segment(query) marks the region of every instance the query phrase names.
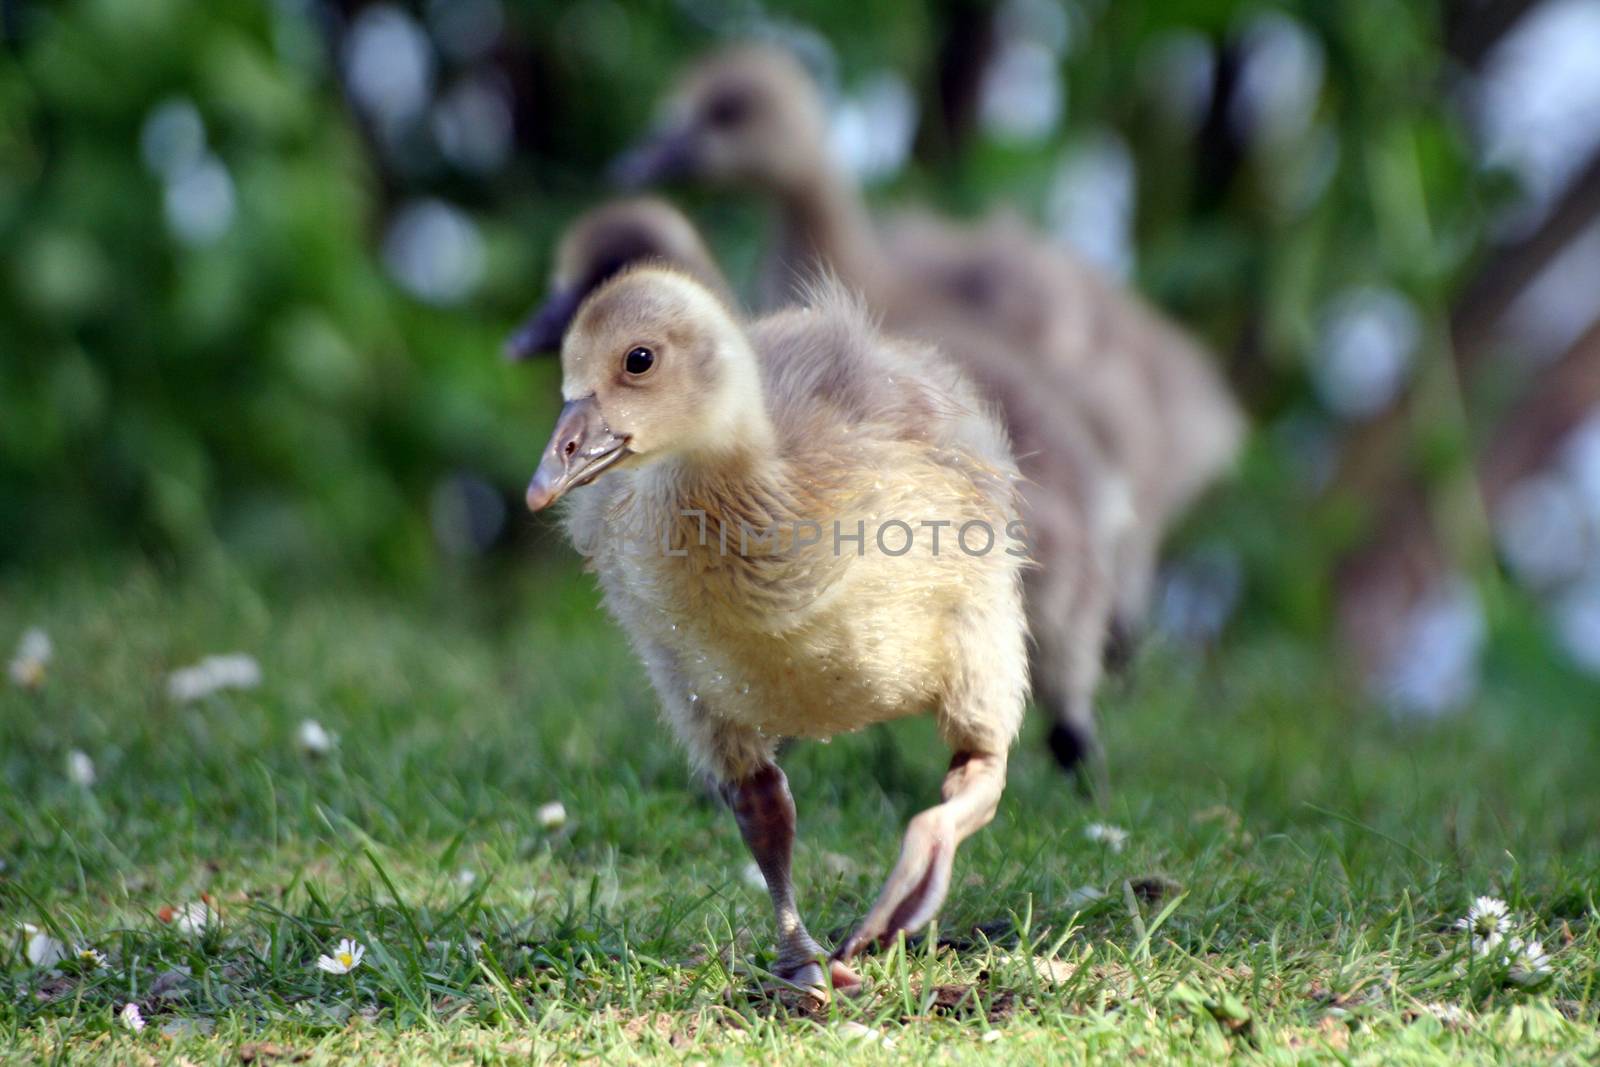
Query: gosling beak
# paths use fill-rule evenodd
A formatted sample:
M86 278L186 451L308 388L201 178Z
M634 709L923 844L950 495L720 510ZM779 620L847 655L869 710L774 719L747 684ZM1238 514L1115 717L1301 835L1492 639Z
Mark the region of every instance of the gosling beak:
M695 134L691 127L669 127L657 131L615 159L608 169L608 175L613 185L627 191L635 191L647 186L685 176L693 172L696 161Z
M605 470L630 454L626 438L615 435L607 426L594 397L590 396L567 402L561 411L549 445L527 490L526 501L530 510L537 512L549 506L571 489L591 482Z
M575 289L567 288L554 291L539 308L523 322L507 340L504 347L505 359L515 362L524 361L545 352L558 351L565 332L581 302L581 296Z

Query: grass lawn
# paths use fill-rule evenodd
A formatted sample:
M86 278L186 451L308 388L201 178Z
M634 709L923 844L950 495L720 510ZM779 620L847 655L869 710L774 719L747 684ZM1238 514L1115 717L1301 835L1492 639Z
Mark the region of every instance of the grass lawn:
M1593 1061L1600 1056L1600 690L1552 666L1533 640L1501 642L1478 705L1444 724L1401 726L1370 712L1320 653L1248 624L1205 660L1152 646L1103 700L1114 787L1101 808L1080 799L1049 765L1035 719L1019 745L999 819L963 848L938 934L863 960L868 992L816 1012L761 992L772 919L731 820L689 777L620 635L602 618L587 580L563 561L530 560L513 580L468 580L414 599L343 588L265 597L227 574L174 586L142 570L9 579L0 585L0 644L7 653L26 625L44 626L56 647L41 689L0 691L0 1058L13 1061L478 1063L545 1060L1158 1062L1242 1057L1277 1062ZM797 877L810 928L827 941L847 931L876 893L908 816L934 800L946 758L927 722L910 722L821 744L798 744L784 757L802 817ZM1530 988L1514 984L1451 926L1478 893L1499 896L1549 952L1549 975ZM262 685L180 704L166 694L167 674L208 654L237 650L260 660ZM31 967L14 929L22 921L107 956L104 966ZM351 975L322 974L313 963L345 936L367 946ZM327 756L304 755L295 734L308 717L337 737ZM206 897L219 921L191 934L170 912ZM1129 831L1121 851L1084 834L1094 820ZM93 760L93 784L71 781L69 751ZM116 1021L131 1000L148 1024L135 1034ZM559 799L567 821L547 826L539 807Z

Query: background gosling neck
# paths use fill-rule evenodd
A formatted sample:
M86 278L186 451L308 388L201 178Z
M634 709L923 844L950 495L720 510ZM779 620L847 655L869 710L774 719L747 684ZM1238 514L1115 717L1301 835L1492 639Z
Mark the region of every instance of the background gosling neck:
M782 260L802 272L830 271L857 289L871 289L882 278L872 224L856 187L830 160L822 159L803 181L797 181L779 190L777 199L781 224Z

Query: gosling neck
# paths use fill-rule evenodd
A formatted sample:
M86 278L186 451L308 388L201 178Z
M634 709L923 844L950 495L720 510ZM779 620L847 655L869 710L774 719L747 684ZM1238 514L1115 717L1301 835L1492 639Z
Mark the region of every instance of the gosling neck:
M768 509L765 502L786 497L784 465L776 457L769 443L775 436L763 410L744 423L744 430L731 433L714 445L680 451L647 469L655 498L680 513L687 508L697 511L718 527L735 517L763 514Z
M822 160L816 168L778 192L779 241L779 265L785 296L792 295L793 288L818 277L822 272L830 271L849 287L870 294L882 283L881 254L874 229L858 187L831 162Z
M698 433L692 445L681 449L675 454L672 466L681 474L715 473L728 469L743 469L755 458L773 455L777 447L777 434L767 407L758 359L742 334L726 340L720 362L720 380L715 391L716 400L706 405Z

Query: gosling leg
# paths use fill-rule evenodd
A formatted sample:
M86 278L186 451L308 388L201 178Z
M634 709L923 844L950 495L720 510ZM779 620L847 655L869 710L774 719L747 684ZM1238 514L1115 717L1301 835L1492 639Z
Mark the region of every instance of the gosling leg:
M773 903L778 934L778 956L773 972L785 982L813 991L826 991L828 986L822 967L827 954L806 930L796 905L791 873L791 860L797 812L782 769L767 761L746 778L723 784L722 792L734 814L742 836L763 875ZM830 960L826 965L830 968L832 988L844 991L859 987L862 979L841 960Z
M948 891L954 854L958 844L992 820L1005 784L1006 754L964 751L956 753L942 786L943 803L917 814L909 824L899 858L879 898L856 931L835 954L834 961L847 961L869 945L888 942L901 932L914 932L931 920L938 911Z

